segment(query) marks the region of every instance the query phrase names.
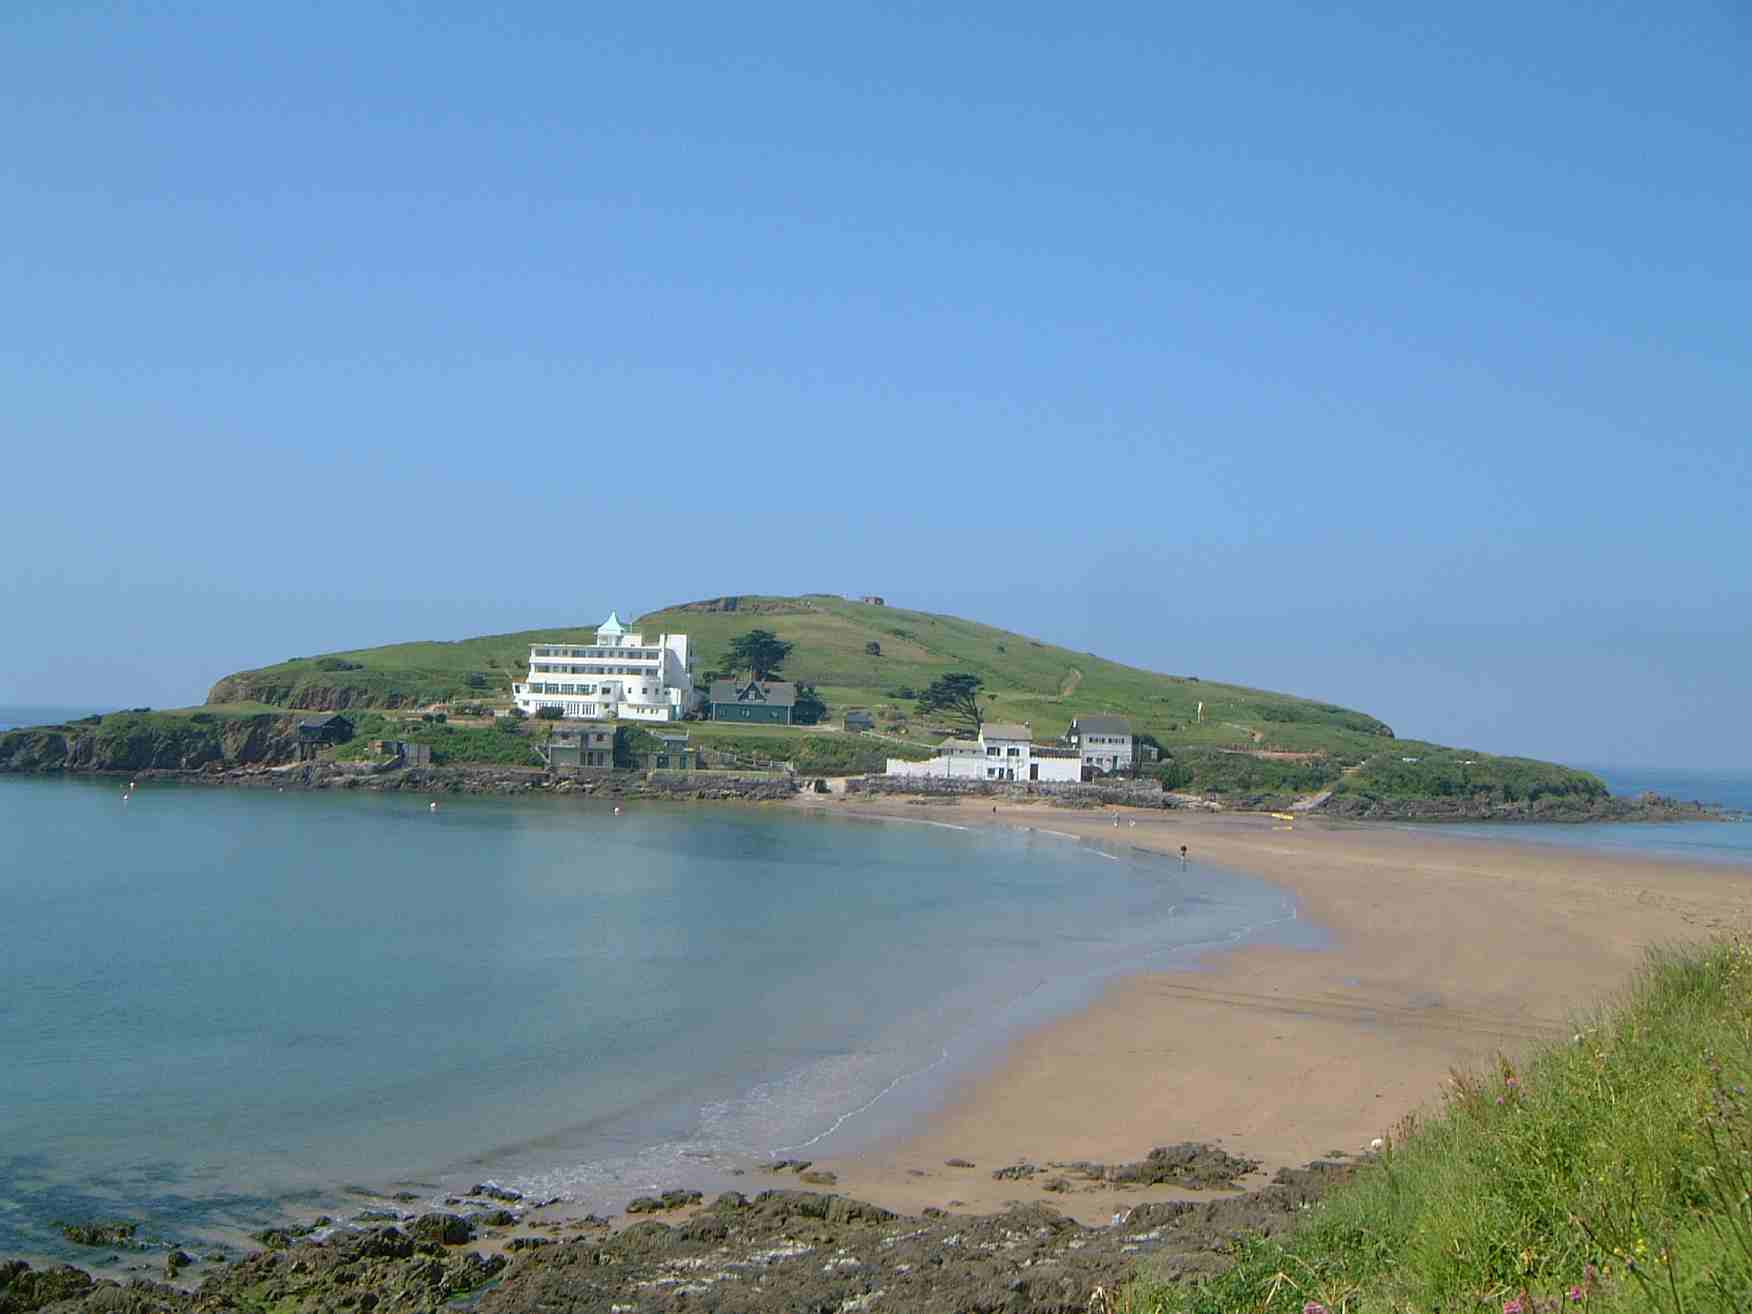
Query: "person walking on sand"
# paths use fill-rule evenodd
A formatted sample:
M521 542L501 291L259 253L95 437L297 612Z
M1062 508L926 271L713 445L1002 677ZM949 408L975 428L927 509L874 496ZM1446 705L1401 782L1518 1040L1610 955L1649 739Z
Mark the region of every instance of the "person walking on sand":
M1179 850L1179 854L1183 867L1187 866L1188 856L1188 845L1182 844Z

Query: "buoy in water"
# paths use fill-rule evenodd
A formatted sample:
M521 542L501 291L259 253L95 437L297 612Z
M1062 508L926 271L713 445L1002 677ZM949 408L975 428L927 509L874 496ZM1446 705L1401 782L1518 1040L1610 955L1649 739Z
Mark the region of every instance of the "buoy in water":
M622 815L622 808L618 805L616 805L613 810L614 815Z
M438 805L436 801L434 801L429 804L429 811L436 812L438 809Z

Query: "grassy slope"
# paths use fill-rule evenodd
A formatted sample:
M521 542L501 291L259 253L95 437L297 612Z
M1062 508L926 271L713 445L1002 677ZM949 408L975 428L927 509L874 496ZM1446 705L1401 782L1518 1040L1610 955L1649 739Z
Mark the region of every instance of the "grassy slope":
M1580 1025L1574 1042L1547 1047L1525 1065L1456 1080L1438 1117L1402 1129L1381 1158L1313 1211L1286 1243L1242 1242L1234 1270L1193 1290L1139 1280L1119 1307L1140 1314L1295 1314L1309 1306L1347 1314L1429 1311L1557 1310L1739 1312L1752 1305L1752 945L1728 940L1658 955L1619 1006Z
M1174 752L1191 788L1276 802L1326 787L1388 798L1437 795L1452 787L1449 775L1432 770L1439 747L1395 742L1385 724L1363 713L1320 702L1182 675L1153 673L956 617L851 602L829 594L799 598L743 596L734 612L689 604L647 614L636 623L644 632L685 631L693 640L699 674L725 666L730 640L753 627L766 628L797 645L785 674L817 685L835 725L848 707L871 707L883 736L858 753L803 737L824 731L694 726L699 737L769 735L789 758L825 771L853 761L877 763L881 743L898 756L916 756L944 734L944 725L918 718L908 695L950 671L972 671L985 681L987 719L1029 722L1039 740L1059 736L1076 715L1119 713ZM317 707L412 706L444 701L505 701L512 681L523 678L531 642L588 642L595 629L580 627L498 635L451 642L425 641L292 660L223 679L209 697L213 703ZM1594 777L1539 763L1509 770L1481 753L1454 754L1475 761L1463 778L1501 794L1604 790ZM1296 761L1240 755L1273 752L1305 755ZM1402 756L1428 756L1429 767L1402 763ZM1524 775L1535 768L1541 777L1530 785Z

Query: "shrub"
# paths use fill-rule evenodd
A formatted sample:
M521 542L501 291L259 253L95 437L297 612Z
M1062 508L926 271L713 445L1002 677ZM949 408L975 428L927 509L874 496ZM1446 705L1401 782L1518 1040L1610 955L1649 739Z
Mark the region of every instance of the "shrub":
M819 696L813 685L800 683L796 687L795 701L792 712L793 723L803 725L817 724L827 714L827 706Z
M521 725L522 715L508 715L495 721L495 727L499 732L514 735L521 734Z
M876 641L868 641L865 646L865 654L872 656L881 656L880 642Z
M337 657L325 657L317 660L316 665L319 670L330 672L338 672L364 669L362 664L350 661Z
M1193 785L1194 773L1191 767L1183 763L1171 761L1158 768L1157 777L1165 790L1183 790Z
M465 684L471 689L485 689L488 685L488 677L482 672L471 672L465 678Z

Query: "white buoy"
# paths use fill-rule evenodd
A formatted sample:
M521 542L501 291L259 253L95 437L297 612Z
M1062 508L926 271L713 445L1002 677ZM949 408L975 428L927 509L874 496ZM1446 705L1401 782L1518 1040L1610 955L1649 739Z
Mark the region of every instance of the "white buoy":
M128 787L130 792L136 787L136 781L131 780Z
M438 803L434 801L429 804L429 810L435 813L438 809Z
M622 815L622 808L618 805L613 808L614 815Z

